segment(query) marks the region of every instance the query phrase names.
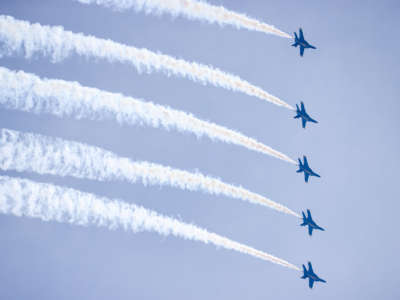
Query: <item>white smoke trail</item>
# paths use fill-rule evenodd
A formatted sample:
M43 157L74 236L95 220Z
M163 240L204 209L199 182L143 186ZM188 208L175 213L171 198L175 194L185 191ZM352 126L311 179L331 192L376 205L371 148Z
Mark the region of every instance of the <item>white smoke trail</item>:
M210 138L242 146L248 149L270 155L296 165L296 162L287 156L259 142L240 133L206 121L201 120L189 114L162 106L113 93L105 92L94 88L82 87L79 83L57 80L42 79L32 74L13 71L0 67L0 103L9 109L13 109L40 114L48 113L61 117L72 117L77 119L104 120L110 119L115 120L121 124L127 124L132 125L137 123L158 128L173 129L183 132L192 132L198 137L205 135Z
M10 55L16 52L23 52L28 59L35 54L41 54L51 56L54 62L59 61L73 54L76 54L88 57L105 59L111 62L115 62L128 63L134 66L139 72L143 69L149 72L156 70L188 78L194 81L205 83L235 91L240 91L249 95L255 96L280 106L283 106L289 109L294 110L292 106L274 96L238 77L208 66L173 58L173 57L152 52L146 49L139 49L114 42L110 40L100 39L93 36L86 36L82 34L66 31L61 27L43 26L39 24L30 24L29 22L17 20L9 16L0 16L0 46L2 43L2 48L0 51L0 57L6 54Z
M146 231L153 231L165 236L171 235L190 240L213 244L228 249L233 250L299 271L298 267L284 260L208 231L191 224L185 223L169 217L163 216L139 206L105 198L71 189L49 184L39 183L24 179L0 176L0 213L34 218L38 218L44 221L54 221L84 226L93 225L110 229L122 229L135 232Z
M127 158L123 158L103 149L76 142L66 141L59 138L53 138L35 134L21 132L5 129L0 129L0 170L16 170L21 172L25 171L62 176L70 176L102 181L123 180L132 183L141 180L144 184L157 185L167 185L185 190L206 192L210 194L223 195L261 205L301 218L297 213L284 206L257 194L240 187L225 183L218 179L198 173L193 173L148 162L136 162Z
M137 11L143 10L147 13L156 13L154 14L168 13L174 16L182 15L190 19L204 20L210 23L216 23L222 26L225 25L232 25L239 29L244 28L251 30L278 35L282 37L291 38L290 35L272 26L245 15L228 10L222 6L214 6L203 1L189 0L74 0L86 4L95 4L119 10L135 9Z

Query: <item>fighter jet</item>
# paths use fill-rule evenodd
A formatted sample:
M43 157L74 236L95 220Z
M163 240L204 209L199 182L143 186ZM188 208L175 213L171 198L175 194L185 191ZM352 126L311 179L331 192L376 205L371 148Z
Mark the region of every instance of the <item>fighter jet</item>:
M309 267L308 271L303 263L302 267L303 265L303 276L300 278L304 279L308 278L309 280L309 287L310 289L314 287L313 286L314 282L318 282L318 281L326 283L326 281L318 277L314 272L312 268L311 262L308 262L308 267Z
M303 219L303 223L299 225L302 226L308 226L308 232L310 236L311 236L314 229L324 231L324 228L323 228L319 226L313 221L310 210L308 208L307 210L307 218L304 212L302 212Z
M295 47L300 46L300 56L303 56L304 52L304 49L310 48L312 49L316 49L316 47L309 44L304 38L303 32L301 28L299 30L299 34L300 38L298 37L296 32L294 32L294 44L291 45Z
M300 109L297 103L296 106L296 116L294 116L295 119L300 118L302 119L302 128L305 128L306 126L306 122L310 122L317 123L319 122L315 120L310 117L307 113L305 109L304 103L301 101L300 105L301 107Z
M308 182L309 177L312 176L320 177L321 176L316 173L309 167L308 162L306 156L303 156L304 162L305 163L302 163L300 158L298 159L299 163L299 170L295 171L298 173L304 172L305 182Z

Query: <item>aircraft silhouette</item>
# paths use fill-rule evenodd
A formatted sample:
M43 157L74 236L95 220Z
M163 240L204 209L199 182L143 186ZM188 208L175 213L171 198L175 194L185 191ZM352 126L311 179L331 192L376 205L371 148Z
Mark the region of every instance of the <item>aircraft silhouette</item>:
M307 218L304 212L302 212L303 219L303 223L299 225L302 226L308 226L308 232L310 236L311 236L314 229L324 231L325 229L319 226L313 221L310 210L308 208L307 211Z
M304 163L303 164L300 158L298 159L299 163L299 170L295 171L298 173L304 172L305 182L308 182L309 177L312 176L319 177L321 176L316 173L309 167L308 162L306 156L303 156Z
M309 287L310 289L314 287L313 286L314 282L318 282L318 281L326 283L326 281L325 280L318 277L314 272L312 268L311 262L308 262L308 267L309 267L308 271L303 263L302 267L303 265L303 276L300 278L304 279L308 278L309 280Z
M300 109L297 103L296 106L296 116L294 116L295 119L300 118L302 119L302 128L304 128L306 127L306 123L309 122L317 123L319 122L315 120L310 117L307 113L305 109L304 103L301 101L300 105Z
M298 37L296 32L294 32L294 44L291 45L295 47L300 46L300 56L303 56L304 52L304 49L310 48L312 49L316 49L316 47L308 43L304 38L303 32L301 28L299 30L299 37Z

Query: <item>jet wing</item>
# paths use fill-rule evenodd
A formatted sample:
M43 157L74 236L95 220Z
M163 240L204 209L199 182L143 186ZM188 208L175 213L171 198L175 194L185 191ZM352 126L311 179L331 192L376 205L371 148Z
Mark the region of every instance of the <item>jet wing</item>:
M300 40L303 41L304 41L304 37L302 29L300 27L299 32Z
M305 128L306 126L306 119L304 118L302 118L302 128Z
M309 174L305 172L304 171L305 178L305 182L308 182L309 176Z
M312 236L313 228L310 226L308 226L308 232L310 236Z
M309 280L309 288L312 289L313 288L314 280L313 281L310 277Z
M300 56L303 56L304 52L304 47L302 46L300 46Z
M304 166L305 168L309 168L308 162L306 156L303 156L304 162Z
M308 266L309 268L308 272L314 273L311 263L312 262L308 262Z

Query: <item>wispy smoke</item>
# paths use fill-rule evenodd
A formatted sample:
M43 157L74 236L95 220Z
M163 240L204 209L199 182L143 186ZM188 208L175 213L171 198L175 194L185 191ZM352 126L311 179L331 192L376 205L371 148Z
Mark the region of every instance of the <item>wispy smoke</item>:
M139 206L115 200L111 200L75 190L49 184L39 183L30 180L0 176L0 213L36 218L46 221L54 221L84 226L91 225L113 229L122 229L133 232L146 231L153 231L165 236L172 235L190 240L213 244L228 249L233 250L300 271L298 267L284 260L210 232L191 224L185 223L173 218L163 216Z
M217 140L242 146L248 149L267 154L291 163L296 164L296 162L287 156L259 142L240 133L218 125L197 118L190 114L163 106L113 93L102 91L94 88L82 87L79 83L60 80L54 80L42 79L32 74L21 72L16 72L0 67L0 103L8 108L39 114L48 113L61 117L70 117L78 119L103 120L115 120L119 123L131 125L138 124L167 129L175 129L182 132L193 132L197 137L206 136L213 140Z
M188 0L74 0L86 4L96 4L115 9L120 10L134 9L138 11L144 10L147 13L156 13L154 14L168 13L174 16L181 15L191 19L195 19L209 22L210 23L216 23L222 26L225 25L232 25L239 29L244 28L251 30L277 35L282 37L291 38L290 35L272 26L240 13L233 12L221 6L216 6L209 4L204 1Z
M145 184L154 185L166 185L192 191L201 191L211 194L222 195L269 207L278 211L299 217L297 213L284 206L255 193L234 185L225 183L221 180L198 173L193 173L147 162L136 162L129 159L120 157L111 152L95 147L80 143L28 133L24 133L6 129L0 129L0 169L6 170L29 171L44 174L49 174L61 176L71 176L102 181L121 180L133 183L140 180Z
M29 22L17 20L9 16L0 16L0 56L21 52L28 58L35 54L40 54L51 57L54 63L74 54L94 58L100 58L112 62L128 63L132 65L139 71L144 70L148 72L157 71L163 71L168 74L185 77L197 82L205 83L235 91L239 91L287 108L293 110L292 106L276 97L240 78L215 68L193 62L189 62L169 56L152 52L146 49L140 49L117 43L110 40L100 39L93 36L86 36L82 34L66 31L61 27L43 26L39 24L30 24Z

